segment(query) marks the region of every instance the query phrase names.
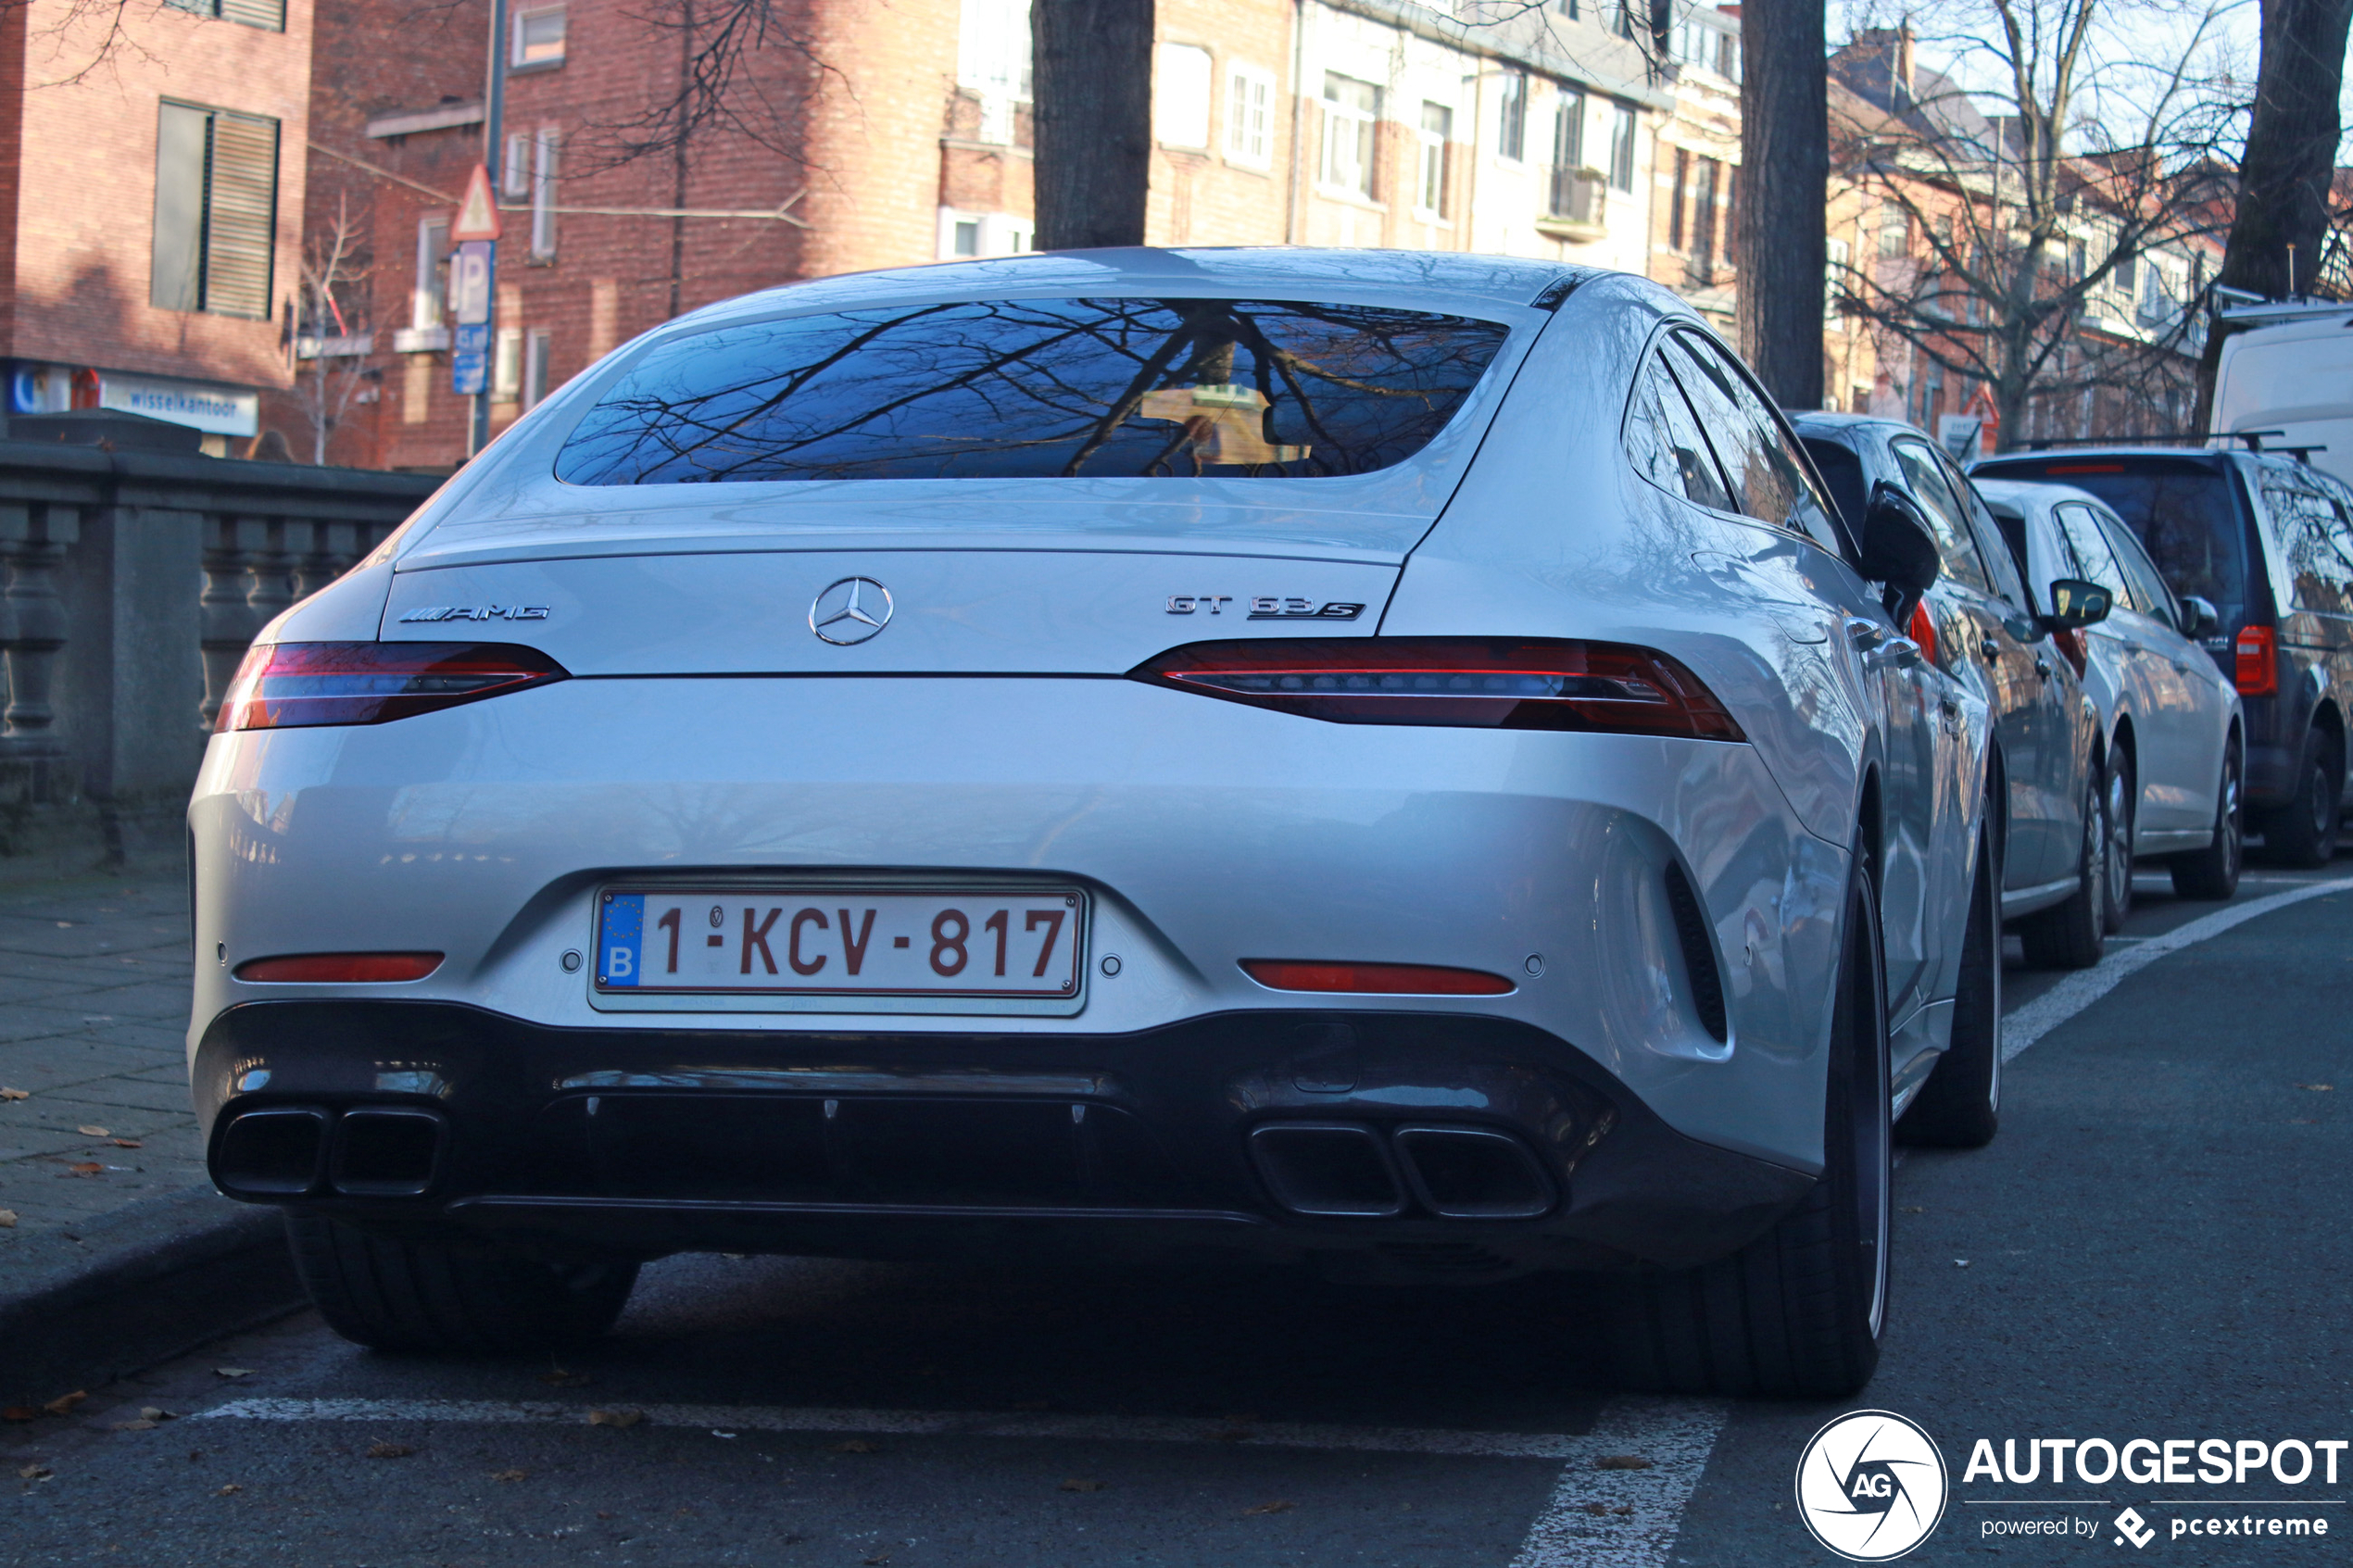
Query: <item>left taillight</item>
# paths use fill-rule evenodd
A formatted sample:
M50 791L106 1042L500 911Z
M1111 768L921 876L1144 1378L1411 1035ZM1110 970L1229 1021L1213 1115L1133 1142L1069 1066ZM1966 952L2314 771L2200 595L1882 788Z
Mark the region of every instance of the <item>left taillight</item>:
M1129 672L1133 678L1229 700L1342 723L1591 731L1736 742L1745 739L1738 723L1707 687L1680 662L1656 650L1614 643L1546 639L1368 638L1346 640L1274 639L1191 644L1169 651Z
M248 650L217 717L216 732L311 726L375 724L405 718L567 678L568 672L546 654L520 646L431 643L258 643Z

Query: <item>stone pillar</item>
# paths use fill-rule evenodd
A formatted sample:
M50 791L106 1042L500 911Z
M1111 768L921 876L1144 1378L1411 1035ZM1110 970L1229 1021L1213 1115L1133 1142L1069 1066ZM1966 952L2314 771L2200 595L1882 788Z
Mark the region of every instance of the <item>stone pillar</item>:
M64 753L52 698L57 659L68 640L68 616L58 594L56 573L66 549L79 538L80 512L69 506L0 505L0 565L6 565L5 587L0 587L0 649L5 649L7 701L0 719L0 754L22 759L50 759Z
M210 731L247 646L267 618L251 602L255 585L254 564L269 543L267 521L208 513L204 520L203 587L200 602L205 688L200 711L200 729Z
M350 568L359 554L356 526L351 522L296 521L285 524L286 547L296 559L293 586L294 596L298 602L327 586Z

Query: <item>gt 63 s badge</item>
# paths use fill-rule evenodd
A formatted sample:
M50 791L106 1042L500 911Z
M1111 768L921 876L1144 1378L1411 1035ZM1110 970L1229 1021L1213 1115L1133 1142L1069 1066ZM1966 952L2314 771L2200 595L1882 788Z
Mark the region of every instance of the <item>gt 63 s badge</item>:
M1947 1502L1949 1479L1939 1449L1923 1430L1905 1417L1881 1411L1860 1411L1835 1419L1816 1434L1801 1455L1794 1482L1799 1514L1814 1537L1831 1552L1854 1562L1881 1562L1901 1557L1924 1541L1939 1523Z

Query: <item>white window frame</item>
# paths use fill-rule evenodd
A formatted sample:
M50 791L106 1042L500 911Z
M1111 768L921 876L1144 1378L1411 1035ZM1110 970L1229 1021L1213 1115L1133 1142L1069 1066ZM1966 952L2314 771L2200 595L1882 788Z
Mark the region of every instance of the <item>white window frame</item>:
M1225 159L1228 164L1261 169L1272 168L1276 81L1272 73L1247 64L1231 64L1225 73L1227 96L1225 107Z
M1323 95L1317 100L1322 122L1316 182L1323 192L1366 203L1376 202L1378 153L1378 128L1382 112L1382 88L1378 84L1327 70ZM1373 104L1369 110L1340 102L1329 95L1335 81L1372 89Z
M1441 220L1445 219L1451 182L1448 159L1454 113L1453 107L1425 99L1421 106L1420 118L1416 126L1416 154L1415 205L1417 213ZM1440 110L1445 120L1444 129L1433 130L1427 124L1432 109Z
M411 327L418 332L436 332L446 327L447 309L447 259L453 249L447 237L452 220L447 215L424 217L419 220L416 259L416 274L412 289Z
M555 257L557 238L556 226L557 164L560 137L554 127L540 127L532 140L530 255L534 260L549 260Z
M524 332L519 393L522 410L527 412L546 397L550 388L549 364L552 354L552 330L544 328L533 328Z
M565 5L533 6L516 11L511 21L509 63L510 70L551 69L564 64L568 44L568 19ZM545 21L552 18L558 25L554 54L535 58L526 57L526 35L529 23Z
M523 335L522 327L510 326L497 329L495 335L491 380L491 397L494 402L512 403L518 398L521 385L521 364Z
M1639 164L1640 116L1631 106L1613 103L1610 128L1610 164L1606 171L1606 182L1611 189L1630 194L1635 188Z
M498 182L498 194L503 197L521 198L530 194L532 186L530 163L531 137L529 132L510 131L505 136Z
M939 208L936 255L942 261L986 259L1026 253L1035 247L1032 220L1020 215L943 207ZM977 248L972 253L959 253L955 248L958 228L972 224Z
M1155 79L1152 105L1154 140L1164 146L1191 152L1208 153L1214 144L1215 119L1214 111L1216 74L1214 55L1206 46L1180 42L1162 42L1154 50Z

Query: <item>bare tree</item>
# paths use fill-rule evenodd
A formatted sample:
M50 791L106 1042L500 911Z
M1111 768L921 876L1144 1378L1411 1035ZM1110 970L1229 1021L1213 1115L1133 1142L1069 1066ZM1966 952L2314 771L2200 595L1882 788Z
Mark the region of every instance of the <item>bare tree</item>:
M1876 201L1881 232L1903 241L1868 246L1841 270L1840 309L1866 324L1885 355L1911 356L1985 389L2007 445L2018 441L2038 405L2047 414L2057 400L2118 388L2178 413L2198 324L2187 298L2203 281L2189 271L2189 252L2222 221L2207 172L2231 124L2232 99L2219 72L2202 73L2219 6L2183 14L2188 40L2155 64L2108 57L2100 0L1978 0L1979 16L1954 15L1955 33L1931 41L1957 61L1953 76L1916 67L1911 29L1869 31L1831 63L1846 91L1833 164ZM2173 287L2152 291L2143 271L2150 265ZM2137 27L2135 47L2145 48L2154 28ZM1987 85L1964 91L1963 73Z
M1143 245L1150 170L1154 0L1034 0L1031 8L1034 95L1035 245L1038 250Z
M309 345L309 367L296 377L295 394L311 433L311 462L325 464L330 438L362 384L370 379L371 362L367 286L371 271L361 223L350 214L347 198L339 196L334 219L306 238L299 277L299 325L296 345Z
M1748 0L1742 9L1742 183L1733 219L1743 272L1737 301L1741 350L1769 393L1785 408L1818 408L1823 400L1823 333L1826 245L1824 217L1830 165L1825 25L1823 0Z

